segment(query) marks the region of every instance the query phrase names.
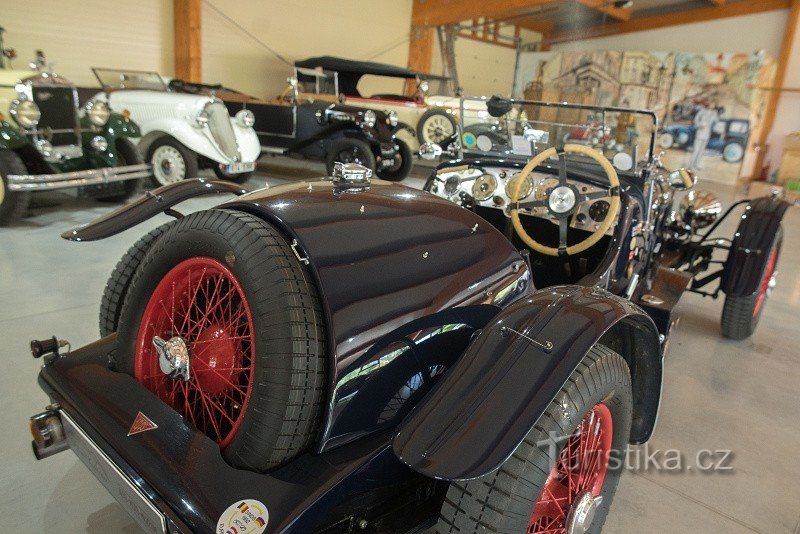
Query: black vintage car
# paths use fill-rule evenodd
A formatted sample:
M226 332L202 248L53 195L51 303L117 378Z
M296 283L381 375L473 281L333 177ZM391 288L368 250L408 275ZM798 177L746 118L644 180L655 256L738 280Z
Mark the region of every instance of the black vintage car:
M714 216L712 207L690 202L681 219L668 207L673 189L693 186L689 172L661 173L650 150L637 165L637 151L609 162L602 154L581 144L544 148L563 120L536 125L531 107L524 122L509 119L508 153L465 158L438 168L425 192L371 178L369 168L338 163L330 180L302 182L246 193L229 183L192 180L170 185L63 237L77 241L105 239L161 212L177 217L138 240L113 271L101 303L101 340L65 355L59 338L31 342L34 356L45 358L39 381L53 402L31 420L34 453L41 458L70 447L142 526L150 532L419 532L429 526L440 532L582 532L601 529L618 483L626 444L647 442L655 428L672 306L686 285L704 282L694 275L710 265L715 243L692 239L693 231ZM741 333L758 319L780 245L779 224L785 205L773 198L751 201L721 275L729 299L737 299L733 331ZM189 197L214 191L239 195L213 209L181 216L174 206ZM515 103L497 100L489 106L501 119ZM651 125L650 148L656 127L653 114L640 113ZM478 137L475 146L495 146Z
M275 155L296 155L325 161L328 174L332 173L334 162L347 162L361 164L371 169L381 178L394 181L403 180L412 169L412 155L407 143L396 137L397 133L408 126L398 122L397 114L364 109L339 103L336 95L319 93L319 86L326 83L325 75L308 69L295 69L295 75L289 78L286 90L278 98L267 100L259 99L220 85L197 84L174 80L169 84L171 89L195 94L199 93L212 94L223 101L233 115L244 109L251 110L255 119L254 127L261 143L263 152Z

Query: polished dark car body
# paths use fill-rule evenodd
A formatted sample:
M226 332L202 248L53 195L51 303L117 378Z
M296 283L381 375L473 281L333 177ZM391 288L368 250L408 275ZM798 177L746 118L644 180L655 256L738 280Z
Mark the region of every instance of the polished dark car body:
M243 498L258 499L269 507L268 532L351 532L365 525L374 532L416 531L435 521L450 480L470 478L490 472L510 455L587 351L598 341L617 347L634 369L634 440L645 441L654 427L660 394L662 358L657 329L644 310L597 287L572 285L535 290L526 260L504 235L474 213L428 193L385 182L343 186L327 181L290 184L246 194L228 183L191 180L164 187L86 227L66 233L65 238L78 241L106 238L162 211L176 215L173 205L197 193L220 192L241 195L217 208L247 212L269 222L285 233L301 262L307 261L321 294L331 350L327 409L321 434L314 450L265 475L234 469L221 458L218 445L187 422L132 377L108 369L108 359L115 346L115 335L61 357L49 354L39 381L54 403L50 411L79 428L87 439L67 438L78 457L96 469L98 453L109 460L118 476L97 475L141 524L159 531L161 520L169 532L212 531L225 508ZM128 438L130 427L141 411L158 429ZM131 482L137 490L119 493L119 480ZM549 340L547 348L528 342L528 338ZM509 335L503 326L512 326L524 336ZM142 501L158 512L148 513ZM477 404L491 409L472 410Z

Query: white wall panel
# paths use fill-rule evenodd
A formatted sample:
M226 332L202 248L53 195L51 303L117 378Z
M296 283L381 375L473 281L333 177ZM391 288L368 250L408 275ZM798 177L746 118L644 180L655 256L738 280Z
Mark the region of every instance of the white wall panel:
M90 70L92 66L153 70L169 75L173 73L173 25L171 0L89 0L73 1L55 0L4 0L0 13L3 17L0 21L7 31L5 35L6 45L17 49L18 57L12 65L16 68L24 68L33 58L35 49L43 49L49 62L54 63L55 71L79 85L98 85Z

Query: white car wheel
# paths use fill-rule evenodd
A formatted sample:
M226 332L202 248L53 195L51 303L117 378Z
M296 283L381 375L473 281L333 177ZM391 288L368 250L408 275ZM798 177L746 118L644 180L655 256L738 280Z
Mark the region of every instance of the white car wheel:
M667 149L671 148L674 143L674 138L672 134L666 132L661 134L659 138L659 143L662 148Z
M451 137L455 132L456 126L453 118L441 110L429 110L421 119L417 130L422 142L439 144Z
M161 185L167 185L181 181L186 178L186 162L180 151L175 147L168 145L163 145L156 148L152 153L151 160L153 175L156 181Z
M723 151L723 158L726 162L733 163L738 162L743 159L744 153L744 147L740 144L736 142L731 142L724 146Z

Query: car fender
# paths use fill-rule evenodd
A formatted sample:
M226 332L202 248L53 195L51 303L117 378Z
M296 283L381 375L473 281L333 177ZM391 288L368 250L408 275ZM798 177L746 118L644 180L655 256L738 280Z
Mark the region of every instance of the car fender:
M510 456L536 423L592 346L600 342L621 353L631 369L634 404L631 434L631 442L646 442L654 428L661 388L662 356L656 327L646 313L629 301L597 288L574 286L559 286L539 291L503 310L478 334L460 358L434 388L406 417L398 428L392 444L396 456L414 470L426 476L446 480L464 480L482 476L496 469Z
M179 182L163 186L148 192L136 200L109 213L84 226L64 232L60 237L72 241L93 241L103 239L120 233L162 212L170 212L171 207L190 198L211 193L232 194L239 196L250 191L233 183L225 181L197 178L184 180ZM173 215L179 216L179 214L172 212Z
M141 125L142 137L139 143L139 149L146 157L150 148L155 141L164 137L172 137L194 152L218 163L230 163L229 159L220 151L208 128L202 128L188 124L183 118L163 117ZM235 135L240 148L243 161L255 161L260 153L260 144L254 130L250 128L242 128L231 119Z
M393 138L397 136L400 133L404 131L410 134L414 138L416 138L416 132L409 124L402 122L398 122L391 130L391 134Z
M789 204L776 196L755 198L746 206L733 239L723 271L721 289L729 296L742 297L754 295L758 290L768 259L769 251Z
M6 121L0 121L0 149L8 149L13 150L21 148L30 144L29 140L22 131Z

